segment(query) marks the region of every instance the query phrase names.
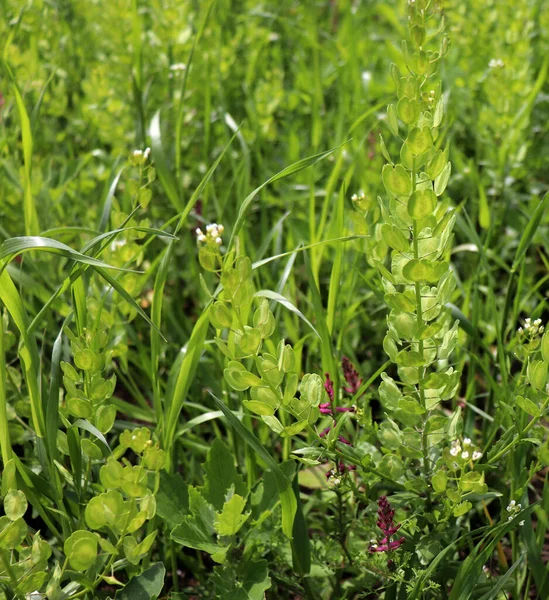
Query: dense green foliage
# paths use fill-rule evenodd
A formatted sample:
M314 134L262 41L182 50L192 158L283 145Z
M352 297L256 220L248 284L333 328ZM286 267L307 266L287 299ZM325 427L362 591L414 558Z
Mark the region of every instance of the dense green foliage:
M0 0L0 184L0 599L235 599L523 600L549 597L546 538L549 528L548 333L544 333L549 273L546 155L549 148L549 4L543 0L265 0Z

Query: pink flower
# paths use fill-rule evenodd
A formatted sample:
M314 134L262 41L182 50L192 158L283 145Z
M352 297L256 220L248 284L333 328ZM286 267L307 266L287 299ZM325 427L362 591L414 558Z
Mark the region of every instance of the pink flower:
M345 380L348 385L343 388L346 392L353 395L356 394L363 382L351 361L345 355L342 359L342 366Z
M333 382L330 378L330 377L329 373L325 373L325 382L324 386L327 393L331 402L333 402L334 398L334 393Z
M394 509L392 509L390 504L385 496L382 496L378 501L378 516L377 525L385 536L376 544L372 544L369 550L371 553L378 552L387 552L398 549L405 540L405 537L401 537L397 540L390 540L391 537L400 529L401 525L394 525Z

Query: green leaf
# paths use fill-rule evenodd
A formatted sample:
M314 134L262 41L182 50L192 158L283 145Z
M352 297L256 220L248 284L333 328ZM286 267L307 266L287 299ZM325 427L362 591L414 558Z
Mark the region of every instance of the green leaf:
M437 196L442 195L446 188L450 177L451 171L451 164L449 161L445 166L441 173L438 175L434 181L434 191Z
M543 336L541 342L541 353L543 360L547 363L549 363L549 331L546 331Z
M295 314L305 323L309 326L316 336L320 338L320 335L316 329L300 310L296 308L293 304L282 295L270 290L258 290L254 295L254 297L258 297L267 298L273 300L277 302Z
M426 410L418 401L414 399L410 396L405 396L398 401L398 409L405 413L413 415L425 414Z
M158 110L151 121L149 128L149 134L151 141L152 156L154 161L156 170L160 181L169 200L177 211L181 211L183 207L177 182L172 173L168 164L163 146L160 122L160 110Z
M544 389L547 379L548 369L548 365L545 361L539 360L535 360L528 363L527 370L527 376L530 384L534 390L540 390Z
M384 223L381 228L382 237L389 246L394 249L401 252L408 252L410 249L409 239L404 235L398 227L385 223Z
M292 535L294 519L297 508L297 501L291 486L291 483L279 466L257 438L249 429L245 427L226 405L210 391L210 394L219 408L225 415L229 423L242 438L256 453L273 473L276 479L279 492L282 511L282 530L288 539L292 539Z
M407 207L409 215L415 220L423 219L433 214L437 205L437 198L432 189L429 188L424 190L416 190L410 198Z
M411 189L411 181L410 176L403 166L399 164L394 167L390 165L384 165L382 172L382 179L386 189L389 193L397 197L410 195Z
M443 470L438 470L433 476L431 480L432 485L435 492L440 493L446 491L447 481L447 473Z
M535 417L541 417L541 412L539 408L533 401L528 398L519 395L516 398L516 402L519 407L529 415Z
M233 571L215 569L214 577L217 593L218 600L265 600L265 591L271 587L271 580L268 574L268 566L266 560L254 561L247 560L241 562L235 578Z
M215 509L220 510L224 505L227 492L233 485L235 493L244 496L247 494L247 488L242 478L237 472L234 463L233 457L230 451L220 438L215 438L208 453L205 464L203 466L205 473L205 482L202 492L205 498Z
M13 521L6 516L2 516L0 519L0 549L7 550L12 550L21 544L27 535L27 526L23 518Z
M407 142L413 155L418 156L428 151L432 146L433 142L430 130L427 126L421 129L415 126L408 135Z
M403 276L410 281L414 282L429 281L433 277L434 271L432 262L424 259L412 259L403 267L402 272Z
M458 517L462 516L466 514L471 510L472 506L471 502L467 501L464 501L454 507L453 512L454 517Z
M399 129L396 109L394 104L389 104L387 108L387 120L390 131L392 132L394 136L398 136Z
M513 259L512 271L516 271L528 249L541 222L546 206L547 200L549 197L549 192L547 192L540 203L536 207L534 213L528 221L516 251L514 261Z
M28 504L25 494L20 490L10 490L4 498L4 510L6 515L11 521L15 521L23 517L27 510Z
M159 562L154 564L139 575L132 578L128 584L122 590L118 590L115 595L115 600L156 600L162 591L165 575L165 568L163 564Z
M234 494L228 501L223 504L222 511L217 513L214 524L216 532L222 536L231 536L236 534L249 517L251 513L242 514L246 505L246 500L238 494Z
M253 386L261 386L263 383L261 379L254 374L246 370L246 369L239 361L230 361L228 365L224 370L224 376L228 384L234 389L238 391L244 391Z
M11 259L22 253L34 250L41 250L61 255L74 261L88 265L127 272L134 272L130 269L127 269L111 266L90 256L83 254L56 240L50 238L38 236L25 236L23 237L15 237L5 240L0 246L0 260L7 259Z
M77 571L85 571L93 565L97 559L98 539L96 535L86 530L78 530L73 533L67 539L64 544L64 551L69 561L71 568Z
M409 125L415 122L418 118L420 109L418 104L416 100L412 100L406 97L402 97L398 102L397 107L397 111L398 115L403 122Z

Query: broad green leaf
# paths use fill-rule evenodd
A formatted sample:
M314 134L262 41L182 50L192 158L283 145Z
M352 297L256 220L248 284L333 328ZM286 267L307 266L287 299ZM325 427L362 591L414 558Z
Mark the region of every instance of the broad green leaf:
M235 535L250 516L250 512L243 514L244 509L246 505L246 500L238 494L234 494L228 501L224 503L221 511L216 514L214 525L218 534L222 536L230 536Z
M282 532L290 539L292 539L292 534L294 519L297 508L297 501L293 492L290 481L283 472L278 464L274 460L271 455L252 432L242 424L239 420L220 399L210 392L210 394L219 408L225 415L229 423L242 438L258 455L275 476L279 492L282 511Z
M403 276L410 281L417 282L427 281L431 280L434 274L433 266L433 262L423 259L412 259L403 267L402 272Z
M418 220L423 219L433 214L437 205L437 198L432 189L429 188L424 190L416 190L409 199L407 208L410 216L414 219Z
M225 498L228 490L233 486L236 494L244 497L247 493L247 489L242 477L238 474L234 464L233 455L221 439L215 438L209 451L203 468L205 472L205 481L202 492L206 500L217 510L221 510L225 502Z
M20 490L10 490L4 498L4 502L3 502L5 514L11 521L15 521L23 517L26 512L28 505L27 499L24 493Z
M160 562L154 564L139 575L132 578L128 584L123 589L116 591L115 600L156 600L162 591L166 571L164 565Z
M415 126L408 135L407 142L413 155L418 156L428 151L432 146L433 142L430 130L427 126L421 129Z
M93 565L97 559L98 539L94 534L86 530L78 530L73 533L67 539L64 544L64 551L69 561L71 568L77 571L85 571Z
M410 249L410 244L408 238L396 226L386 223L381 226L381 233L383 238L390 247L401 252L408 252Z
M396 109L399 117L405 124L409 125L415 122L418 118L420 109L417 100L412 100L406 97L403 97L398 101Z
M518 395L516 398L516 402L519 407L529 415L535 417L541 417L541 412L537 404L536 404L531 400L529 398Z
M386 189L391 194L395 196L406 196L410 194L411 190L411 181L409 173L404 168L401 164L394 167L390 165L384 165L382 172L382 179Z

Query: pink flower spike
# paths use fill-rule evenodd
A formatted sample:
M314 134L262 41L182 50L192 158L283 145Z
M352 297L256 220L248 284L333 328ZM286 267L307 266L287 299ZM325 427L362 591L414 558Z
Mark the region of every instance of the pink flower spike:
M330 431L332 427L330 426L328 426L328 427L321 431L319 435L319 437L323 437Z
M322 415L323 414L332 414L332 411L331 406L329 402L325 403L323 403L319 405L319 409Z
M346 392L353 395L356 394L362 384L363 380L359 375L351 361L345 355L342 359L342 366L345 380L347 384L344 388Z
M338 436L338 440L342 443L347 445L352 446L352 443L342 436Z
M334 398L334 393L333 382L330 378L330 377L329 373L325 373L325 382L324 386L327 393L331 402L333 402Z
M343 413L348 412L355 412L355 407L335 407L335 411Z

